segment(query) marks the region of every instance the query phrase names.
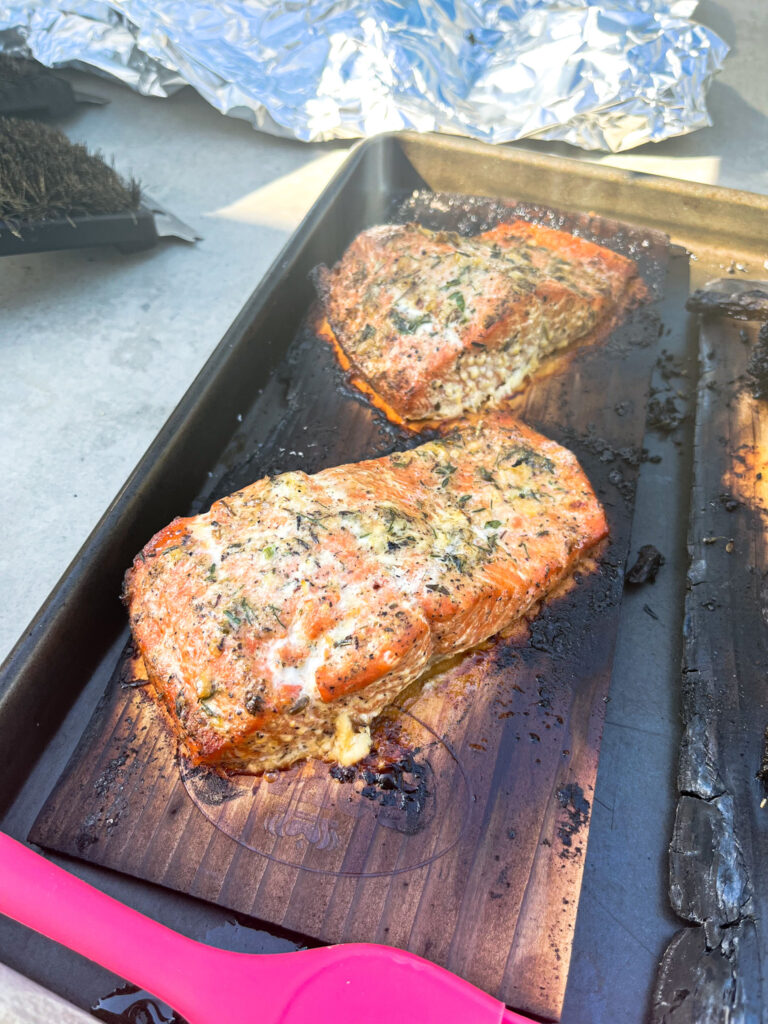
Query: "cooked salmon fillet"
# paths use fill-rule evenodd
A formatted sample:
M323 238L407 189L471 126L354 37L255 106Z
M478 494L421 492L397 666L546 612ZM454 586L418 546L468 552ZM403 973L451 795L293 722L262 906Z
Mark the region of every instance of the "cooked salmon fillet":
M189 759L230 770L258 772L312 757L351 763L369 752L368 723L408 685L442 657L471 648L522 616L569 573L576 562L608 532L604 513L574 455L503 412L460 425L441 438L406 452L308 475L297 471L261 480L216 503L205 514L173 521L146 545L127 574L124 595L135 641L144 661L152 693Z
M337 340L355 370L403 419L451 418L513 393L536 368L543 358L610 325L620 312L646 292L634 261L605 248L560 231L517 220L476 236L464 237L452 232L433 232L417 224L376 226L359 234L333 269L318 268L316 279L327 319Z

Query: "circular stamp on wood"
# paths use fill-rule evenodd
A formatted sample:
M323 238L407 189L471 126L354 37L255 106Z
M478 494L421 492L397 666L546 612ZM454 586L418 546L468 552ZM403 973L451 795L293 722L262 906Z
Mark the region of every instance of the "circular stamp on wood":
M311 872L356 877L381 877L421 868L445 855L456 845L467 824L472 798L468 776L452 747L429 726L408 711L394 709L381 717L374 732L386 747L386 759L372 757L351 768L334 767L314 760L265 776L236 775L224 777L181 761L181 777L187 792L202 814L216 827L246 849L277 862ZM391 738L393 727L402 727L408 744L394 750Z

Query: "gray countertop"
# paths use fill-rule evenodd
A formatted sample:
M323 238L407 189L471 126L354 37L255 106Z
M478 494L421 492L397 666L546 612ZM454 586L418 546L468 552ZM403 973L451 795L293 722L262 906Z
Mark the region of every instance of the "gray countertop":
M0 552L0 658L8 653L298 223L346 155L348 144L307 145L258 134L247 124L220 116L188 88L168 101L141 98L121 86L72 73L71 78L111 99L107 108L85 108L60 126L72 137L113 157L116 168L139 178L150 193L205 237L194 246L164 240L155 250L128 256L109 250L87 250L3 259L0 263L0 437L0 503L5 541ZM734 47L708 98L715 127L613 157L582 153L563 145L525 143L539 150L768 194L768 89L765 62L768 10L763 0L703 0L697 14ZM8 996L14 975L0 975L7 1004L0 1000L2 1021L24 1021L21 990L17 1017Z

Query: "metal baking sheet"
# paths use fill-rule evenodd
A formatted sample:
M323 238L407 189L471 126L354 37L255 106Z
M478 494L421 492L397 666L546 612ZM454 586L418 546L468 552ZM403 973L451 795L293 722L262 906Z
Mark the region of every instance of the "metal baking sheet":
M636 471L641 461L647 391L661 331L654 301L661 296L668 263L668 240L658 232L625 227L607 218L559 213L546 207L423 191L403 197L393 193L386 219L472 235L519 216L564 228L631 255L648 286L648 301L629 311L608 337L550 361L512 404L524 421L573 449L606 508L611 538L596 573L579 573L573 590L546 607L523 635L499 640L488 651L470 653L384 717L373 735L407 732L414 753L403 779L389 773L380 784L364 774L343 785L317 761L258 781L246 775L228 782L178 766L161 725L140 689L121 690L119 665L102 706L36 822L29 838L43 846L208 899L323 942L378 941L407 949L443 965L517 1009L551 1019L559 1018L569 965L631 525ZM198 505L203 507L264 475L288 469L311 471L412 446L420 437L393 424L346 382L313 308L261 395L255 381L250 402ZM347 223L350 238L368 223ZM329 250L327 264L341 255Z
M205 479L187 471L192 451L213 464L236 427L236 413L247 384L236 356L236 339L249 343L249 374L269 374L279 359L274 344L256 346L248 325L258 321L262 339L278 335L283 326L276 296L284 273L295 272L297 310L311 299L307 271L324 257L329 238L338 251L341 245L339 212L379 220L384 189L425 187L519 198L599 213L670 231L674 240L693 249L699 260L691 268L698 284L722 262L764 260L768 204L758 197L609 171L513 150L493 150L465 141L404 136L380 138L358 149L255 294L4 667L0 725L0 756L3 760L3 828L23 837L101 695L121 643L122 611L114 598L126 563L149 534L204 488ZM648 992L653 972L642 970L659 951L651 949L628 969L622 952L627 921L602 929L588 899L586 917L580 916L564 1020L611 1020L618 1000L627 1020L627 991ZM0 937L2 956L84 1006L102 994L112 979L61 950L52 956L49 945L4 921ZM216 909L130 881L70 864L105 888L173 925L230 945L235 935ZM632 886L632 852L623 868L616 858L609 828L596 837L594 821L587 871L587 897L591 880ZM664 912L641 897L631 901L632 929L638 931L637 920L670 932ZM645 664L673 680L674 643L665 641L644 652ZM668 323L685 343L685 318L680 312L688 276L682 274L668 300ZM663 812L657 826L636 839L649 858L664 856ZM610 782L626 776L635 752L615 746L608 768ZM285 947L286 939L250 930L242 944L253 951ZM580 930L587 960L597 947L603 954L592 977L580 967ZM634 531L659 529L648 509ZM629 659L632 645L631 634L620 636L620 658ZM643 613L637 601L626 603L626 622ZM667 506L678 504L673 480L666 496ZM20 749L13 739L24 734L35 739ZM641 707L638 716L653 722L653 708ZM627 701L615 678L611 697ZM221 427L205 429L203 423L213 424L224 409ZM633 1001L644 1018L645 995ZM665 596L671 607L675 604L674 585ZM85 625L91 641L84 647L80 640ZM651 466L641 468L641 499L644 475L656 470ZM607 879L603 866L617 866ZM653 594L658 609L663 590Z

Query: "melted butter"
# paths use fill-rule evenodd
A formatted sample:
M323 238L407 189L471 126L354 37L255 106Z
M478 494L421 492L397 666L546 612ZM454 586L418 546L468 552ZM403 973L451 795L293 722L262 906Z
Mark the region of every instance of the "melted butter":
M353 765L368 755L371 750L371 734L369 726L365 726L356 732L347 712L341 712L336 719L333 744L328 755L343 766Z

